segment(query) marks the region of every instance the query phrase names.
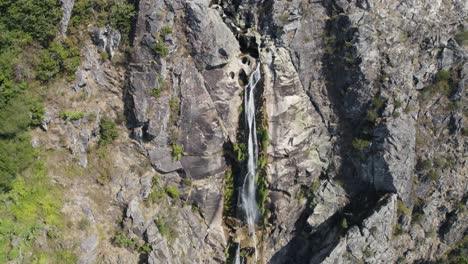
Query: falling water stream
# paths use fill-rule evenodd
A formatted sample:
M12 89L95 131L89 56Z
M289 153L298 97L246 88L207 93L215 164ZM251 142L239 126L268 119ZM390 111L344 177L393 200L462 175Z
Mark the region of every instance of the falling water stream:
M249 231L249 235L252 239L255 248L257 243L256 239L255 226L259 215L259 211L256 199L256 191L255 180L257 169L258 150L257 137L255 114L256 111L255 106L255 99L254 92L257 84L261 77L260 68L260 63L257 63L257 66L255 70L250 76L249 81L245 89L244 103L245 117L247 123L248 135L247 149L248 151L247 170L242 187L241 192L240 206L245 214L245 218ZM236 251L236 263L240 263L240 259ZM256 248L254 252L255 256L255 263L257 260L257 252Z

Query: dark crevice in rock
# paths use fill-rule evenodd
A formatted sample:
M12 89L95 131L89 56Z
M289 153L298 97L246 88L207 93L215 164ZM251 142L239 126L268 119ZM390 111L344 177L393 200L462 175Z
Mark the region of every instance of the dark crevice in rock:
M310 205L302 214L295 226L295 230L300 230L288 244L273 256L272 263L293 263L304 263L304 260L309 260L313 263L321 263L338 244L342 236L346 234L346 228L340 224L345 218L348 226L361 225L363 220L370 216L376 207L377 202L385 193L375 191L371 183L365 182L359 174L360 155L356 155L356 151L351 144L354 138L366 135L372 140L374 125L367 122L365 117L369 107L369 98L358 94L358 89L366 89L367 83L359 67L361 61L355 48L351 44L358 30L353 28L348 17L341 14L343 10L332 1L322 2L327 10L331 19L326 22L325 53L322 59L324 67L324 74L327 82L328 98L331 103L333 112L332 120L333 124L328 124L330 132L337 131L337 139L334 149L334 153L341 158L341 164L331 164L327 171L327 177L332 177L341 181L343 187L350 199L350 203L341 210L336 213L314 230L308 225L307 219L313 212L313 196L308 201ZM321 113L316 104L313 104L317 111Z
M357 174L357 169L354 164L351 153L355 153L351 144L353 139L361 133L362 127L362 113L358 114L351 114L349 109L351 104L359 102L347 102L348 98L354 96L350 90L351 85L363 82L363 75L356 64L351 64L343 63L343 58L349 54L355 52L352 47L345 47L345 42L349 42L353 37L356 29L351 28L349 18L340 14L334 18L327 21L326 27L327 33L325 37L326 51L323 57L324 72L327 82L328 97L331 103L336 123L336 128L328 128L339 132L334 152L341 157L343 164L338 168L334 168L339 179L343 181L343 187L351 197L354 193L358 193L363 189L367 189L369 186L361 181ZM340 8L334 5L326 6L331 17L338 12L340 12Z
M350 227L354 225L359 227L362 223L364 219L368 218L379 206L379 201L384 195L383 193L369 192L362 192L344 208L334 214L316 228L312 229L307 223L307 219L313 211L313 206L308 206L301 215L295 225L296 234L290 242L272 257L271 263L280 264L287 263L296 264L304 263L304 260L310 260L310 263L321 263L338 244L340 240L347 232L347 228L343 227L341 223L344 218ZM314 197L308 198L308 203L313 205Z

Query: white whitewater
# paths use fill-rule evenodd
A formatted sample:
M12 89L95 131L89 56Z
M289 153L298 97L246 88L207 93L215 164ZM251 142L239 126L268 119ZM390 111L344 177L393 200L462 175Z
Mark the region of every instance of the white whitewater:
M237 245L237 246L235 258L235 264L241 264L240 255L240 244Z
M257 84L261 77L260 68L260 63L258 63L254 72L250 75L249 82L245 88L244 102L245 116L248 132L248 140L247 145L248 149L247 172L245 176L241 192L241 203L240 205L245 214L245 217L249 232L249 235L252 239L255 247L257 242L256 239L255 226L259 215L259 211L256 199L256 192L255 179L257 170L258 150L255 114L255 101L254 92ZM257 260L257 251L255 248L255 263ZM236 264L238 255L236 251Z

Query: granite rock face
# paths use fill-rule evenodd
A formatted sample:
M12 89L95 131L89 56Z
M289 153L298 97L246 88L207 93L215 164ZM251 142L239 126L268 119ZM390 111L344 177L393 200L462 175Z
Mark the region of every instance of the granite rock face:
M98 140L99 120L110 109L125 109L126 124L120 126L130 136L121 138L113 153L115 168L106 189L114 210L118 206L123 217L121 231L140 244L149 247L146 253L118 248L98 240L95 232L84 239L77 250L83 263L91 263L97 258L106 263L164 263L232 263L239 240L241 256L250 264L256 254L260 263L395 263L404 259L409 263L435 262L465 238L467 228L466 104L466 85L468 81L468 49L454 36L467 29L468 4L462 0L444 1L350 1L170 0L161 1L139 0L136 19L132 29L128 61L120 69L111 61L100 61L100 53L107 52L111 58L122 51L119 29L89 26L81 63L70 91L96 97L92 109L96 114L96 122L74 121L68 124L58 119L58 109L49 109L44 127L48 129L49 141L39 138L34 144L68 149L83 167L88 167L88 151ZM244 88L258 64L262 75L255 94L258 135L263 137L257 180L257 197L264 213L257 225L257 241L247 234L241 211L236 208L245 172L245 151ZM62 35L66 30L74 1L63 1ZM95 210L85 216L103 222L105 213Z

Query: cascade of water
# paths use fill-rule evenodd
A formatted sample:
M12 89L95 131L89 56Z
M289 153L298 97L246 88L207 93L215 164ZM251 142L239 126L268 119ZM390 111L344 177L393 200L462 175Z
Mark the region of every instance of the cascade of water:
M260 68L260 63L258 63L254 72L250 75L249 82L245 88L244 104L245 112L245 118L247 123L248 135L247 149L248 151L247 170L241 191L241 207L245 213L245 217L249 231L249 235L252 237L254 245L256 245L255 225L259 215L259 211L256 199L256 193L255 180L257 169L258 150L257 139L255 113L255 101L254 92L257 84L261 77ZM255 259L257 259L257 253L255 249Z
M241 264L240 255L240 244L237 245L237 246L235 258L235 264Z

